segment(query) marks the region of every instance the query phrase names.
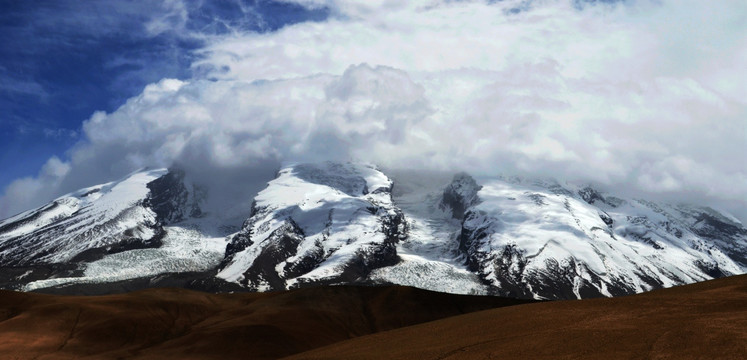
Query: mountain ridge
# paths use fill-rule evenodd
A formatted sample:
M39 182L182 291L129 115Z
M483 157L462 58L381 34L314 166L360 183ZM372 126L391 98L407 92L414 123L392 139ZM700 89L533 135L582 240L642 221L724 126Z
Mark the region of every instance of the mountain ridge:
M485 294L538 299L559 299L625 295L743 273L747 267L747 229L733 217L705 207L663 204L641 199L627 199L598 191L592 187L518 178L475 178L465 173L449 175L411 171L385 171L368 164L326 162L285 165L254 199L250 214L240 227L203 209L211 191L193 182L181 169L139 170L118 181L82 189L58 198L46 205L0 221L0 287L32 291L101 293L145 287L169 285L212 291L266 291L318 285L349 284L399 284L452 293Z

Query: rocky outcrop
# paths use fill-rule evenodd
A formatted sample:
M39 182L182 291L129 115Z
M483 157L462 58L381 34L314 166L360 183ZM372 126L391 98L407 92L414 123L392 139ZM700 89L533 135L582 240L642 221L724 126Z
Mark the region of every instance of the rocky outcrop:
M469 174L461 172L455 175L451 183L444 189L442 201L439 206L444 210L450 210L452 214L453 218L460 220L464 218L466 209L477 204L481 201L477 195L481 187Z
M153 210L156 214L159 221L165 224L175 223L185 219L199 217L203 215L200 203L205 200L207 191L204 187L189 183L185 183L185 174L183 170L176 168L171 168L167 174L148 183L147 186L150 192L144 203L145 206Z

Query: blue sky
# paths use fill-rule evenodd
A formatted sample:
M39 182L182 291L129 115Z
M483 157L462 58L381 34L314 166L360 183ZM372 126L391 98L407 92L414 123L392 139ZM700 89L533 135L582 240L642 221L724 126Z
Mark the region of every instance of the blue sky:
M193 51L203 46L206 38L234 31L269 32L295 22L324 20L329 14L324 8L308 9L298 5L265 1L185 2L188 17L182 28L149 30L147 24L162 15L168 20L170 8L153 1L118 1L114 0L86 1L69 0L41 1L1 0L0 5L0 36L3 40L0 49L0 161L0 190L17 178L36 175L42 166L51 156L66 157L66 151L80 139L81 123L98 110L112 112L127 99L140 93L144 86L164 78L186 79L192 76L190 66L194 58Z
M115 179L142 167L186 166L210 179L238 179L215 187L244 187L240 179L256 176L285 162L333 160L366 161L384 166L467 171L480 176L511 175L554 178L587 183L636 197L710 205L726 209L747 222L747 39L747 8L743 0L638 0L632 1L572 0L317 0L247 1L170 0L30 1L0 0L0 218L40 205L63 193Z

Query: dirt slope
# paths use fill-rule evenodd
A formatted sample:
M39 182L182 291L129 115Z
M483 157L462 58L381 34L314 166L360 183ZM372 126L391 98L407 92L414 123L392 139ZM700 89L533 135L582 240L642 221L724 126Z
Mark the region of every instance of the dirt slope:
M483 311L353 339L297 355L288 359L692 359L747 359L747 276L743 275L621 298L539 303Z
M180 289L154 289L119 295L101 296L60 296L0 291L0 359L112 359L116 358L135 359L265 359L282 357L359 336L469 312L526 302L507 299L450 295L403 287L319 287L278 293L216 295Z
M215 295L179 289L155 289L111 296L62 296L0 291L0 359L267 359L287 356L291 359L471 359L516 358L521 359L634 358L747 358L747 276L739 276L622 298L523 304L519 301L496 298L449 295L402 287L322 287L275 293Z

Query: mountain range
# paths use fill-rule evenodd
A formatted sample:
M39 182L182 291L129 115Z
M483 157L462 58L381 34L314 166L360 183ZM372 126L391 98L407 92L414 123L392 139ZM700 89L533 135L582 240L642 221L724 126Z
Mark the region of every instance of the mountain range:
M43 206L0 221L0 288L55 293L104 294L153 287L175 286L215 292L283 290L321 285L406 285L434 291L462 294L483 294L532 299L576 299L625 295L745 273L747 266L747 228L733 216L708 207L657 202L603 192L591 186L559 182L555 180L512 177L474 177L469 174L383 169L367 164L326 162L284 165L253 200L247 217L239 221L207 205L212 192L180 169L143 169L113 182L82 189L60 197ZM236 199L239 204L252 199Z

